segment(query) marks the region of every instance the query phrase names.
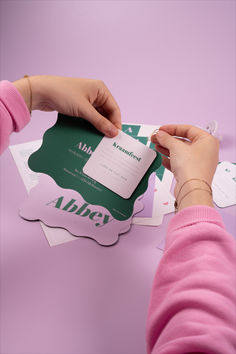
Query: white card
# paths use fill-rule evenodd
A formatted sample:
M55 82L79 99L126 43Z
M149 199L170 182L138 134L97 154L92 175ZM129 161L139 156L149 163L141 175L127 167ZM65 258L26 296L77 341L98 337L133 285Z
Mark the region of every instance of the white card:
M156 152L143 144L137 140L121 131L119 131L118 135L113 138L104 137L99 144L83 168L83 172L125 199L129 199L132 194L138 185L144 175L156 157Z
M212 185L213 193L213 199L217 206L222 207L227 207L236 204L236 165L232 164L233 163L226 161L222 161L217 167L216 172L214 176Z

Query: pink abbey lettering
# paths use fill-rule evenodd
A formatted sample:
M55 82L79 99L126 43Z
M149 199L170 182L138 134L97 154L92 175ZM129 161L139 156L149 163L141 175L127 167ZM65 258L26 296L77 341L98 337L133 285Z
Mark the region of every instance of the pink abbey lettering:
M90 155L93 153L92 148L91 150L91 146L87 146L86 143L83 143L81 142L77 144L76 147L81 150Z

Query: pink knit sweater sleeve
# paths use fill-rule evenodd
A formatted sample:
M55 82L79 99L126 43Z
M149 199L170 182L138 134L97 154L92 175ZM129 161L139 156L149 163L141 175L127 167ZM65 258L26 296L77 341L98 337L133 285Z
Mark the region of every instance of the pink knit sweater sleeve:
M13 131L17 132L21 130L30 120L30 116L29 111L22 97L18 91L13 84L5 80L0 82L0 154L6 149L9 144L9 136Z
M161 354L194 353L229 354L236 353L236 269L235 265L236 243L233 237L225 231L220 215L212 208L205 206L195 206L184 209L171 219L167 233L166 248L154 279L147 323L147 352Z

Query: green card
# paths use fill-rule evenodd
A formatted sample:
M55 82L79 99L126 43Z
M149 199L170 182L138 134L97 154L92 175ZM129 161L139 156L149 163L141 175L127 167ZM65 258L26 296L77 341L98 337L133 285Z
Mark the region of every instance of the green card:
M32 154L29 159L29 166L33 171L43 173L51 176L60 187L75 190L90 204L103 206L108 209L114 218L118 220L126 220L133 214L134 202L147 190L149 176L159 168L161 164L161 156L159 153L151 165L132 195L129 199L124 199L111 191L82 172L83 167L103 137L103 135L99 132L88 122L81 118L65 116L59 113L56 124L44 134L42 145L39 150ZM139 132L137 127L135 133Z

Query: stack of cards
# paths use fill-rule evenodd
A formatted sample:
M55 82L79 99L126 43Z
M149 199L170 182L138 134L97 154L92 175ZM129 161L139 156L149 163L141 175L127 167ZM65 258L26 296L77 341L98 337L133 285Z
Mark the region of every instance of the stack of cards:
M160 225L164 214L174 211L174 199L170 192L173 175L162 167L160 155L155 152L148 138L156 127L140 125L126 124L118 136L112 139L104 138L89 126L87 122L69 117L59 116L56 125L47 131L44 136L43 143L39 149L40 141L12 146L11 151L28 190L31 190L29 197L22 205L20 209L20 215L27 220L40 220L50 246L77 239L73 236L80 236L92 238L102 245L110 245L116 243L119 235L128 231L131 223L142 225ZM27 160L30 154L29 164L32 170L28 168Z

